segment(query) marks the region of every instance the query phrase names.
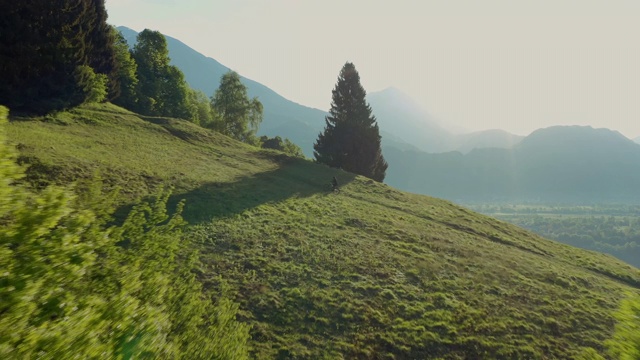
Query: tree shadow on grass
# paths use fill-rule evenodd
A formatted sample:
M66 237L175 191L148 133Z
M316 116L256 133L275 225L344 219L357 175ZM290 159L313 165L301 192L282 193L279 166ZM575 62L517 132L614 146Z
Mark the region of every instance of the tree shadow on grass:
M172 194L169 199L168 208L172 213L178 202L184 199L186 203L182 215L190 225L209 222L215 219L232 216L266 203L277 202L293 197L307 197L317 194L322 194L340 196L332 193L330 183L333 176L338 179L340 186L350 183L357 176L341 170L315 164L308 161L290 158L277 169L241 178L234 182L221 183L215 182L207 183L189 191ZM122 221L131 208L131 205L118 209L115 218Z

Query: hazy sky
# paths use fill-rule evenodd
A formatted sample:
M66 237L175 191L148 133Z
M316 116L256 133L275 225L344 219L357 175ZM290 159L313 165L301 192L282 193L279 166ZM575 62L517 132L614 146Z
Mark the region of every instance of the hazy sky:
M196 50L219 61L244 76L262 83L289 99L307 106L328 110L338 73L345 61L354 62L367 92L378 91L390 86L397 87L409 95L442 123L474 130L497 128L524 135L539 127L576 124L615 129L630 137L640 136L640 0L394 0L297 0L106 0L110 24L128 26L137 31L149 28L179 39Z

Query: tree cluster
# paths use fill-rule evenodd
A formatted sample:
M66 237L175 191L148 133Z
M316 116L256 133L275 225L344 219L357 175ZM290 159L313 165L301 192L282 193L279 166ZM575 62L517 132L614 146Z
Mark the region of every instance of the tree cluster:
M263 116L263 106L257 98L250 99L237 73L231 71L222 76L219 87L211 97L189 87L182 72L170 63L166 38L159 32L146 29L139 34L135 46L131 50L121 34L108 24L104 0L60 0L45 2L26 0L18 2L0 4L0 11L3 15L0 25L0 93L0 104L8 105L19 112L44 113L73 107L82 103L108 100L143 115L177 117L217 130L233 138L256 145L263 145L255 136ZM366 94L354 65L347 62L340 73L333 95L330 113L326 118L326 127L314 145L314 155L318 162L366 176L378 181L384 181L387 164L382 155L378 125L365 98ZM292 144L272 139L265 146L296 152Z
M24 0L16 2L4 1L0 3L0 35L0 99L1 103L21 112L42 113L76 106L88 100L102 100L108 95L117 96L116 60L113 48L113 36L106 22L107 16L103 0L68 0L46 1ZM103 87L95 92L94 87Z
M256 143L255 133L262 119L262 105L256 98L249 99L237 73L231 72L222 77L220 88L211 98L189 87L182 72L170 63L166 38L159 32L146 29L139 34L135 45L132 50L120 33L106 22L107 16L103 0L62 0L45 2L26 0L18 2L1 2L0 7L2 18L0 25L0 85L0 102L19 112L41 114L70 108L86 102L99 102L107 100L143 115L175 117L189 120L206 127L213 128L242 141Z
M144 115L176 117L188 120L207 128L213 129L238 140L257 145L258 141L255 135L262 120L263 106L257 98L250 99L247 94L247 89L236 72L230 71L222 76L219 87L210 98L200 91L190 88L184 79L184 75L176 66L171 65L166 38L159 32L146 29L138 34L136 43L132 50L122 35L113 29L115 40L114 46L118 64L117 75L119 96L113 102L128 109Z

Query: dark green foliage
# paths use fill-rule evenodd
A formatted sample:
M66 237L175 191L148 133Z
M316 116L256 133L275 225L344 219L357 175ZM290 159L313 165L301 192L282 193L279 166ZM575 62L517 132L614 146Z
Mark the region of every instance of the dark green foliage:
M125 38L120 32L113 28L116 40L115 47L118 64L119 97L112 102L123 107L149 115L171 116L189 120L204 127L213 127L217 118L215 111L211 107L209 98L201 91L191 89L185 81L183 73L176 67L169 64L170 60L166 46L166 37L158 32L146 30L138 35L138 40L132 52ZM132 55L133 52L142 65L140 70ZM143 81L137 80L139 75Z
M114 51L115 53L117 66L116 71L117 83L119 87L116 92L117 96L112 102L128 109L135 109L137 105L137 95L136 91L138 83L137 72L137 65L133 59L130 52L128 43L121 33L114 28L112 28L112 32L115 39L114 44Z
M215 128L216 130L235 139L245 142L255 142L255 134L262 120L263 114L263 106L257 98L249 99L245 85L240 80L239 76L236 72L230 71L221 77L220 85L211 99L211 104L213 108L219 116L219 122Z
M317 162L365 176L380 182L384 180L388 165L383 157L380 144L381 140L377 123L370 107L366 102L366 92L360 83L360 77L352 63L346 63L341 70L337 83L332 93L332 101L329 115L325 118L326 125L324 132L320 133L314 145L314 155Z
M132 52L132 56L137 65L138 88L137 93L137 105L133 110L146 115L165 116L187 119L193 118L189 103L189 88L185 81L182 72L176 67L171 65L165 37L159 32L146 29L138 35L137 42Z
M198 254L189 240L181 234L184 222L180 216L183 204L179 203L176 213L170 216L166 209L169 193L161 193L155 200L135 206L120 226L108 226L117 195L102 196L102 182L80 183L77 189L79 197L69 189L51 186L37 193L19 181L25 170L16 165L14 151L4 143L5 108L0 107L0 252L0 358L5 359L57 359L76 358L127 359L132 358L247 359L248 327L235 321L236 306L221 296L215 304L202 295L202 287L194 272L199 265Z
M111 33L106 23L106 12L104 8L104 0L67 0L45 1L26 0L14 2L4 1L0 6L2 17L0 21L0 59L0 103L7 105L20 112L41 113L67 108L83 103L87 98L82 85L78 84L74 75L79 66L89 66L98 74L111 75L115 64Z
M262 136L260 139L261 147L263 148L279 150L291 155L298 157L304 158L304 155L300 147L295 144L286 138L284 140L279 136L272 138L266 136Z
M119 79L117 75L118 66L114 46L115 38L112 26L107 23L107 12L105 8L105 0L85 0L90 21L87 21L88 27L86 39L87 52L90 54L86 65L90 66L96 73L108 76L108 99L115 99L119 94Z

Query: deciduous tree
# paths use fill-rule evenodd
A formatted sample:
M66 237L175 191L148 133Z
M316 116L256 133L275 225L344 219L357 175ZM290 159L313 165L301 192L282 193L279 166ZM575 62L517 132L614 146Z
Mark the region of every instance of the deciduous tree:
M136 89L138 84L137 71L137 64L132 58L129 46L123 35L116 29L112 27L111 30L115 39L114 44L114 48L117 66L116 69L117 85L118 83L117 97L112 101L113 103L131 110L135 109L137 104L137 98Z
M146 115L168 116L186 119L191 119L193 114L189 105L189 88L184 79L183 73L176 67L170 64L169 52L166 39L160 32L147 29L138 34L137 42L133 49L132 54L138 68L137 76L139 81L137 95L137 106L136 111Z
M230 71L222 76L220 85L213 96L211 102L212 106L220 117L220 122L217 127L217 130L224 134L245 142L254 142L256 133L263 117L263 107L261 103L257 98L249 99L245 85L241 83L239 75L236 72Z
M193 122L203 127L211 128L216 120L217 115L211 105L209 97L203 92L199 90L190 89L189 94L190 107L192 108L192 112L194 117Z

